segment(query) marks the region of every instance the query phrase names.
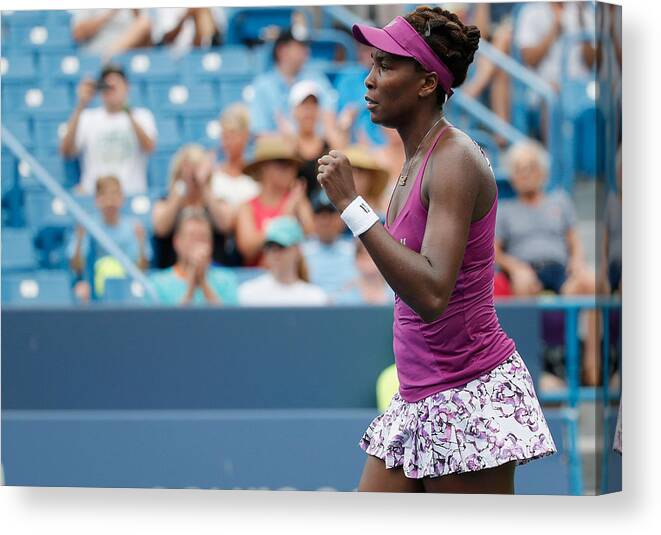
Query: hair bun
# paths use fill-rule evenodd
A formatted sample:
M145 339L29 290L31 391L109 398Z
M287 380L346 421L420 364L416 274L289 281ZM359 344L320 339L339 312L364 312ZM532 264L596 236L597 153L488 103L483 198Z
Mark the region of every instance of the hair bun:
M479 28L476 26L473 25L469 26L465 26L465 33L467 44L467 48L466 52L470 55L474 55L478 48L481 35Z

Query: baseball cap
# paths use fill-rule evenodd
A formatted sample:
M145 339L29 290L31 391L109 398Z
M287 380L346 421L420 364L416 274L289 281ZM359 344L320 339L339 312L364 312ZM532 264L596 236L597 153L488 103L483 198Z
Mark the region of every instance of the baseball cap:
M328 211L335 212L336 210L334 206L323 189L319 189L313 196L311 200L312 207L314 212L317 213Z
M301 80L293 85L289 94L289 104L291 108L293 108L302 103L308 96L315 96L318 102L320 99L321 88L318 83L312 80Z
M274 243L283 247L290 247L298 244L302 242L304 238L303 229L295 218L290 216L281 216L271 220L267 226L265 236L265 244Z

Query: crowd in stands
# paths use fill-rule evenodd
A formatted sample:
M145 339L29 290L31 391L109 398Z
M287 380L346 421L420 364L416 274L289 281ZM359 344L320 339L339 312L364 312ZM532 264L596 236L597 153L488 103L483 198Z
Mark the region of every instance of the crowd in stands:
M290 28L269 28L272 48L267 67L252 82L253 97L220 109L218 148L188 142L172 151L166 188L154 202L149 226L119 213L124 197L148 193L148 161L160 145L156 119L148 107L133 107L129 97L132 81L124 68L111 59L122 51L163 46L181 55L192 49L221 46L228 26L224 8L161 8L157 9L95 9L71 11L71 33L80 53L100 56L105 64L97 78L84 78L77 87L77 101L60 142L61 156L80 160L80 181L73 190L82 195L96 195L97 221L139 267L151 276L163 304L272 304L387 303L394 297L358 240L353 240L316 181L317 159L332 149L343 149L352 164L358 192L385 218L389 198L405 159L398 133L371 123L364 99L364 80L371 68L370 48L356 43L356 60L332 79L310 62L310 31L302 17L294 16ZM614 251L603 249L612 271L597 278L587 264L576 228L576 216L570 195L560 190L548 192L549 158L540 129L529 132L540 140L509 146L506 173L516 196L500 205L498 218L496 295L537 295L545 291L566 295L593 294L596 286L618 288L614 274L619 259ZM513 22L513 4L455 4L447 6L467 22L478 24L484 37L502 52L513 55L560 91L563 80L561 35L581 31L594 31L594 6L587 4L545 2L524 4ZM500 117L509 121L512 105L511 79L483 55L471 69L464 93L487 104ZM98 266L86 266L92 240L80 226L71 236L66 255L77 278L75 295L87 302ZM592 41L577 41L569 55L568 76L584 78L598 59ZM402 6L372 6L369 15L382 24L404 11ZM239 284L229 268L250 267L262 270L256 278ZM611 220L616 221L618 205L616 196L610 203ZM612 226L607 229L614 241L620 230ZM100 106L90 107L96 94L100 94ZM97 264L106 253L96 249ZM360 14L370 6L352 6ZM504 149L509 143L498 137L498 145ZM621 40L613 24L613 38Z

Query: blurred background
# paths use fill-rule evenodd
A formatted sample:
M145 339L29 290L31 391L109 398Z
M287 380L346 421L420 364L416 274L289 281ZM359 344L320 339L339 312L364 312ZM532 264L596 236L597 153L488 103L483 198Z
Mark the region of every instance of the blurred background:
M392 374L392 293L359 241L354 240L316 182L316 160L334 147L347 153L359 191L384 218L405 154L396 132L371 123L364 99L371 49L353 41L350 25L358 22L381 25L416 8L415 4L304 7L109 9L2 12L0 69L2 89L2 461L6 485L355 489L365 457L356 444L365 427L398 385ZM503 327L515 340L533 376L560 454L518 469L518 493L591 494L621 489L621 457L612 452L621 386L621 7L577 2L534 3L437 4L480 28L483 40L466 79L445 108L448 119L476 140L491 162L499 189L494 295Z

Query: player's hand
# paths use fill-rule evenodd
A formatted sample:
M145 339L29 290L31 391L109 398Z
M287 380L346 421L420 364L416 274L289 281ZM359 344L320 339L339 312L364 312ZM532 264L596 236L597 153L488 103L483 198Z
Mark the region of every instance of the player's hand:
M353 175L352 168L348 159L344 154L336 150L331 150L329 154L325 155L318 160L318 169L317 180L326 193L329 198L338 211L342 212L357 196Z
M93 98L96 92L96 83L92 80L87 78L80 81L77 88L78 102L79 107L83 108L86 107Z

